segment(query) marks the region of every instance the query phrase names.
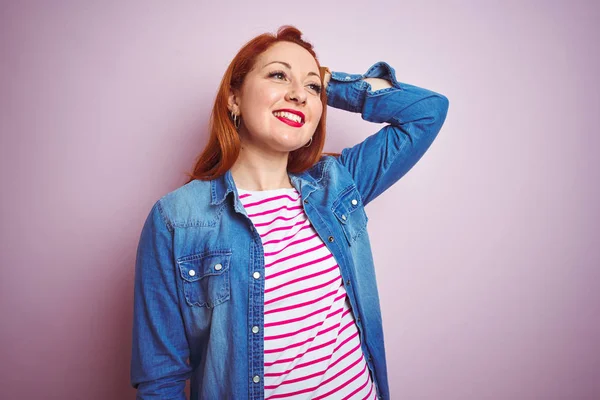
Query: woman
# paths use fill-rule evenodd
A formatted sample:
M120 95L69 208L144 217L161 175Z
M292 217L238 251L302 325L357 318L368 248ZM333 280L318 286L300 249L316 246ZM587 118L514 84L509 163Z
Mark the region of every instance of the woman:
M282 27L276 35L262 34L245 45L230 64L221 83L212 113L209 142L198 160L189 183L163 197L154 206L144 226L137 252L131 381L141 399L184 399L185 382L191 378L191 399L389 398L381 316L364 206L402 177L424 154L443 124L449 103L444 96L397 81L393 69L384 62L375 63L364 75L333 72L321 67L312 48L294 27ZM336 155L323 154L326 105L362 114L364 120L388 124L373 135Z

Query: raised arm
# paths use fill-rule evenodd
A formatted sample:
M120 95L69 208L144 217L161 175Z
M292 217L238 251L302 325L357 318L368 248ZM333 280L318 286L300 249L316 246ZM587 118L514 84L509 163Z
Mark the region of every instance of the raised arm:
M385 62L377 62L363 75L332 71L330 80L325 76L327 98L329 106L353 112L359 112L365 121L389 124L353 147L343 149L338 161L347 168L354 180L365 204L369 203L402 177L416 164L433 142L445 120L448 108L448 98L435 92L397 81L394 69Z

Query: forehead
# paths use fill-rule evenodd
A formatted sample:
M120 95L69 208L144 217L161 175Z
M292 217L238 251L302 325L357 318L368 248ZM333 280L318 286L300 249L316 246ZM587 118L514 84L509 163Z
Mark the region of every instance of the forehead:
M274 61L278 61L285 62L291 65L293 69L297 69L306 73L311 72L319 73L317 64L313 56L305 49L299 45L289 42L277 42L259 56L257 59L255 67L258 69L262 69L267 64Z

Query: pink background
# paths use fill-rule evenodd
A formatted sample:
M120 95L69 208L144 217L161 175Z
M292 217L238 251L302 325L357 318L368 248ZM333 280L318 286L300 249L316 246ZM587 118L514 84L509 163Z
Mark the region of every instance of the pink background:
M342 72L362 73L376 61L385 60L396 68L399 80L444 93L450 100L450 111L440 136L419 164L406 177L367 208L381 296L392 399L600 399L600 190L600 87L599 4L593 1L431 1L261 2L57 1L2 1L0 8L0 161L1 165L0 394L1 399L134 399L135 393L128 385L134 256L140 231L151 205L161 196L181 185L205 142L207 120L219 80L235 52L251 37L286 23L296 24L314 44L323 64ZM380 127L362 121L359 115L334 110L329 113L327 151L337 151L362 140Z

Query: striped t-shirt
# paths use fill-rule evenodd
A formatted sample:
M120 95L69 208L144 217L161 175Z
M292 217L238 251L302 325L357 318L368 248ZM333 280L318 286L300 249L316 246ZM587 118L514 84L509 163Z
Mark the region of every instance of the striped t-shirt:
M313 228L303 209L300 195L294 188L262 191L250 191L238 189L239 197L262 240L265 260L264 329L264 379L265 399L376 399L376 392L361 347L358 331L336 260Z

